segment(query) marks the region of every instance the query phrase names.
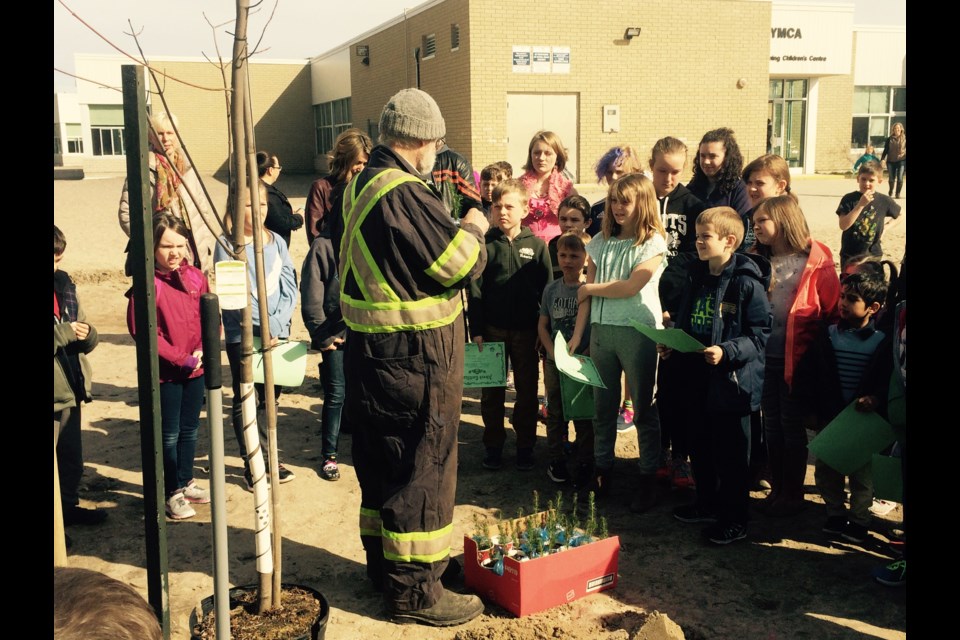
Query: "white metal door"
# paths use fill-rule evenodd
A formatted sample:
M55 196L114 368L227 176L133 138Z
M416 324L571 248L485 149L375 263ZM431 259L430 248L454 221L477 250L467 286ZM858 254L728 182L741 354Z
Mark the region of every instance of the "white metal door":
M526 160L530 140L538 130L549 130L555 132L560 138L567 150L568 157L566 169L574 176L574 182L579 181L578 168L578 94L507 94L507 116L508 160L514 168L514 178L522 174L522 167Z

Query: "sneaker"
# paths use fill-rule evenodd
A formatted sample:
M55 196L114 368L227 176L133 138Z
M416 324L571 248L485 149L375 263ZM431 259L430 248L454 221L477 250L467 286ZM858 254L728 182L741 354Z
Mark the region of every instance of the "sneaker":
M571 478L570 474L567 468L566 463L562 460L552 461L548 466L547 471L548 476L554 483L563 483L568 482Z
M535 466L533 452L533 448L517 448L516 468L519 470L526 471L533 470Z
M674 518L685 523L717 523L717 518L712 512L700 507L696 503L677 507L673 512Z
M746 526L738 523L719 523L705 529L704 532L705 537L712 543L719 545L725 545L746 538Z
M331 481L335 481L339 479L340 475L336 458L330 457L324 461L321 471L321 477L326 480Z
M507 374L506 383L506 389L511 391L515 391L515 387L513 371L509 370Z
M483 459L482 464L483 468L490 470L497 470L501 468L502 460L502 450L498 448L487 448L485 457Z
M253 493L253 484L252 473L248 469L244 471L244 486L247 491Z
M166 505L166 512L167 516L175 520L181 520L190 518L195 516L196 512L187 502L182 491L176 493L167 500Z
M291 481L296 478L295 474L287 468L282 464L278 464L278 471L280 485Z
M620 409L617 421L617 429L618 433L624 433L635 429L635 425L633 424L634 414L632 403L630 406L623 405Z
M191 503L200 504L205 504L210 503L210 494L208 490L202 488L196 484L195 480L191 480L183 490L183 495L185 500Z
M889 501L874 498L872 505L869 509L870 512L878 516L884 516L888 514L897 507L897 503Z
M891 587L897 587L904 586L906 581L906 560L901 559L886 565L874 569L873 574L874 579L880 584Z
M671 486L676 489L687 489L695 487L695 483L690 465L686 460L674 460L672 464Z
M847 522L846 526L843 529L841 535L845 540L856 543L863 543L869 536L869 532L867 527L853 522Z
M578 491L586 489L594 480L593 465L588 463L583 463L578 466L576 474L574 477L573 488Z
M453 626L463 624L475 618L484 612L484 605L477 595L455 593L445 589L440 598L433 606L425 609L410 611L387 611L393 619L397 623L414 622L439 627Z
M548 417L548 407L547 402L545 397L539 397L538 402L538 419L545 422Z
M822 528L822 532L832 535L842 535L847 525L847 520L845 516L829 516L826 520Z
M65 526L76 525L96 525L105 521L107 517L107 512L99 509L90 509L81 507L77 505L74 505L63 509L63 523Z

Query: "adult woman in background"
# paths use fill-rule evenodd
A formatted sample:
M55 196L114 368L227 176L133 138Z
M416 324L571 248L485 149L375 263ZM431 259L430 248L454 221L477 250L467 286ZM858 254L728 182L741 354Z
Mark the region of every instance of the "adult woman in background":
M559 137L554 132L541 130L534 135L528 148L528 157L523 167L525 171L520 180L528 191L528 214L522 221L522 225L530 228L534 234L545 242L560 234L559 221L557 214L560 202L570 195L578 195L571 180L563 175L567 159L567 153Z
M175 130L175 126L178 122L174 115L163 112L149 116L150 129L148 133L151 198L151 209L154 214L166 211L183 221L188 231L188 262L201 269L208 278L213 274L213 251L217 238L204 221L204 217L214 224L215 215L203 190L196 171L187 159ZM130 237L130 220L128 186L125 180L119 206L118 217L120 225L126 235ZM131 275L128 255L125 270L127 275Z
M336 139L331 155L329 174L313 182L310 188L306 204L306 221L305 228L309 245L318 235L321 221L331 213L335 196L339 195L350 180L365 167L373 144L371 138L360 129L350 128L340 134Z
M275 186L282 170L279 158L265 151L259 151L256 155L259 177L266 187L268 195L268 208L264 226L281 237L289 248L292 231L298 229L304 225L302 210L294 211L286 195Z
M898 122L893 125L890 136L886 140L881 157L881 161L885 160L888 173L889 189L889 196L899 199L903 184L906 160L906 139L904 126Z

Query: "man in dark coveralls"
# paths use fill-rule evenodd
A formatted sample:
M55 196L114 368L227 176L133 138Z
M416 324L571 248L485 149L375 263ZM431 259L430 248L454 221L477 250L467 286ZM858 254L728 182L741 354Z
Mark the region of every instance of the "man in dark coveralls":
M435 190L425 182L446 132L444 120L434 99L419 89L404 89L393 96L383 109L379 122L380 144L371 151L367 166L347 187L343 195L343 233L340 250L341 307L346 324L344 425L353 432L353 459L361 488L360 533L366 555L367 573L375 588L383 591L387 614L397 621L413 621L440 627L465 623L484 611L479 598L447 591L439 581L448 564L456 488L457 441L463 385L464 327L460 290L485 267L486 257L483 235L489 226L481 212L472 209L459 221L452 219Z

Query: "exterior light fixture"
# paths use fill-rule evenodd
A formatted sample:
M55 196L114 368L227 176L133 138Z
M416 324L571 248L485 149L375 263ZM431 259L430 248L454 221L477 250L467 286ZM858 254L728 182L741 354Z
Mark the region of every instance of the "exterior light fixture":
M628 27L625 32L624 37L628 41L640 35L641 31L641 27Z

